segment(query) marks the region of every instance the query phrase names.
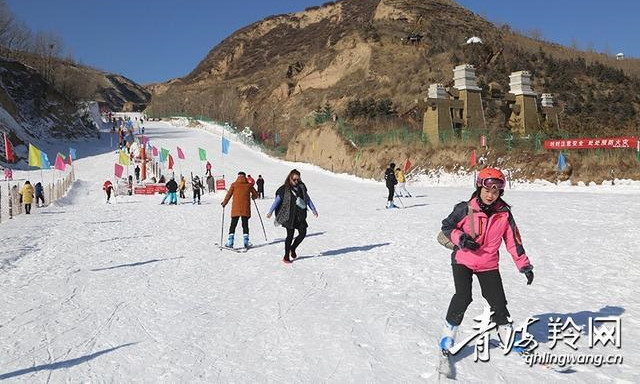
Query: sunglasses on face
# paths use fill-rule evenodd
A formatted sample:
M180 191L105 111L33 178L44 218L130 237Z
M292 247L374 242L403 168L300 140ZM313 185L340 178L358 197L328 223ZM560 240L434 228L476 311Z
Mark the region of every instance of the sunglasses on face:
M505 181L500 179L494 178L486 178L488 179L483 179L481 185L485 188L491 190L491 189L500 190L504 189L505 185Z
M292 177L291 180L291 181L295 183L299 182L300 179L296 177Z

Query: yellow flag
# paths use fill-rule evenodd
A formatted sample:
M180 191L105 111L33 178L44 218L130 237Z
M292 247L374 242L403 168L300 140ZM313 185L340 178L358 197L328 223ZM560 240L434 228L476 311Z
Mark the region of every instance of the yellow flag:
M119 159L119 164L124 165L129 165L129 156L127 155L125 151L121 150L120 152Z
M29 166L37 167L42 168L42 154L40 150L31 144L29 144Z

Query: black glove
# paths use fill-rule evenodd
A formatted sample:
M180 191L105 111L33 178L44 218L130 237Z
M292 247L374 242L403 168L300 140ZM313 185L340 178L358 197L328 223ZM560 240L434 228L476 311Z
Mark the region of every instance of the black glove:
M525 272L525 275L527 279L527 285L531 285L534 279L534 274L532 270L530 270Z
M480 248L480 244L479 244L473 240L470 236L465 233L463 233L460 237L459 242L460 248L465 248L474 251Z

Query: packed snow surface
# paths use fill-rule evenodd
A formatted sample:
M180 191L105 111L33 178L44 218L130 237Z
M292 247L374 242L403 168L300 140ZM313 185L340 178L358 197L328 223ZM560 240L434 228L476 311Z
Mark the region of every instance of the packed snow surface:
M222 220L221 194L204 194L203 205L192 205L189 198L177 206L159 205L161 196L121 196L107 205L101 184L112 176L117 154L109 148L108 134L96 143L89 157L78 144L80 159L75 162L77 180L65 198L48 207L0 224L0 379L18 382L299 382L416 383L437 381L438 342L449 301L454 291L449 252L435 241L442 221L457 202L467 199L473 190L468 186L431 186L420 183L408 186L414 197L402 199L405 209L384 210L386 191L384 184L329 172L310 165L281 162L233 140L229 156L221 157L219 129L193 129L157 122L145 124L152 144L172 150L178 172L203 174L196 149L205 148L217 175L224 173L230 183L238 171L265 177L267 199L256 201L269 239L264 237L255 205L250 223L253 248L244 254L218 250ZM622 316L622 348L602 347L588 348L586 334L579 340L577 353L561 342L552 352L623 355L622 365L575 365L565 374L539 366L529 367L518 357L492 350L489 363L474 362L470 345L454 357L459 382L545 383L550 382L639 382L640 308L638 304L640 203L638 187L621 185L598 187L515 186L503 196L510 204L536 275L532 286L527 286L525 277L517 271L506 250L502 252L501 271L511 314L516 324L533 315L544 325L533 330L542 351L549 351L546 324L549 317L571 317L580 327L591 316ZM299 259L291 265L282 264L285 231L265 218L275 191L292 168L299 168L320 216L309 215L308 236L298 250ZM475 281L473 300L460 330L463 337L473 332L473 318L482 313L485 302ZM39 172L17 172L17 177L39 179ZM188 159L177 161L176 146L181 146ZM224 217L225 238L230 218Z

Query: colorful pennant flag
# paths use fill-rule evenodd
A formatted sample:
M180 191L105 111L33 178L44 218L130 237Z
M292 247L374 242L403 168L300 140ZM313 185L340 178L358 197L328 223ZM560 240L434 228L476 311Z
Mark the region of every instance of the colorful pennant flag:
M222 140L222 153L225 154L229 154L230 145L230 141L227 139L223 137Z
M167 161L167 158L169 154L169 150L164 148L161 148L160 153L160 162L164 163L165 162Z
M412 164L409 159L407 159L404 164L403 167L403 172L406 172L411 168Z
M54 166L55 169L63 171L65 170L65 163L63 157L59 152L56 157L55 163Z
M42 152L37 148L31 144L29 144L29 158L28 160L29 166L35 167L42 168Z
M200 148L199 149L199 160L202 161L206 161L206 151L204 149Z
M566 161L565 157L561 151L558 158L557 166L559 170L560 171L564 171L564 170L566 167Z
M124 170L124 167L117 163L113 164L115 165L114 169L114 173L117 178L121 178Z
M168 169L173 169L174 163L173 157L169 154L168 157Z
M45 152L41 152L42 159L41 160L42 165L41 168L48 169L52 166L51 165L49 161L48 156Z
M124 165L129 165L129 157L124 150L121 150L119 156L119 164Z
M12 146L5 132L4 134L4 135L5 157L7 162L12 163L16 160L14 155Z
M69 147L69 157L70 157L69 161L75 160L77 159L76 154L76 149Z
M157 147L153 146L152 147L152 155L155 156L153 157L158 156L158 151Z
M185 156L181 148L179 147L177 147L177 155L179 159L185 159Z

